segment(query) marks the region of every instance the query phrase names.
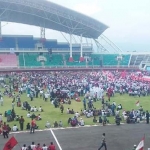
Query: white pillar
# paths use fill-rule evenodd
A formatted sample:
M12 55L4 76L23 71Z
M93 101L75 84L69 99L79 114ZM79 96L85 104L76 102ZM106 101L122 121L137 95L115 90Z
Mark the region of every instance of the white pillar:
M83 50L82 39L82 35L81 33L80 40L80 44L81 48L80 55L81 59L83 56Z
M72 58L72 34L70 34L70 58Z
M2 29L1 18L0 21L0 40L2 37Z
M44 42L45 40L45 28L43 27L41 27L40 30L41 42Z

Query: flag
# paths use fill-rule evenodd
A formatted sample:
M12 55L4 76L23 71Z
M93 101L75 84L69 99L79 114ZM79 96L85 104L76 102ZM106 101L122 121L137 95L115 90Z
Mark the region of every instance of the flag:
M136 150L144 150L144 144L145 136L144 136L136 148Z
M137 101L136 104L137 108L140 104L139 101Z
M18 144L17 139L16 141L15 137L11 137L5 145L3 149L4 150L11 150L15 147L14 146Z

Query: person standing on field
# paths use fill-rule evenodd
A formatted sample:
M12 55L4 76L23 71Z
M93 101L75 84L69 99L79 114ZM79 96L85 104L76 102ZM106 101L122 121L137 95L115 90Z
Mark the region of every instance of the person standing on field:
M102 147L106 148L104 149L107 150L106 142L105 137L105 133L103 133L102 138L102 143L99 149L97 150L101 150Z
M24 121L25 121L23 117L22 115L19 121L20 126L20 130L23 131L24 125Z

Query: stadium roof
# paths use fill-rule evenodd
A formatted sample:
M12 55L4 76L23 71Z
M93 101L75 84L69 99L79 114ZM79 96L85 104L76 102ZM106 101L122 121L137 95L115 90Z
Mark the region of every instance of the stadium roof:
M77 12L61 6L51 2L44 0L0 0L0 21L13 22L25 24L38 26L47 28L63 32L76 35L81 35L84 37L97 39L97 38L109 27L104 24L98 21L87 16Z

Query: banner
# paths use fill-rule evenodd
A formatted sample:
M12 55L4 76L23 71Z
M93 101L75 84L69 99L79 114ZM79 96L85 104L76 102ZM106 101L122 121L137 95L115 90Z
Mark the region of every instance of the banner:
M4 150L12 150L18 143L16 139L14 138L16 137L11 137L5 145L3 149Z

